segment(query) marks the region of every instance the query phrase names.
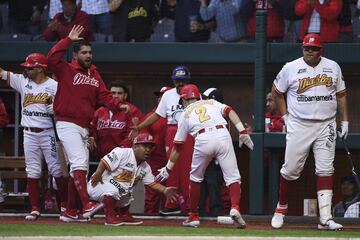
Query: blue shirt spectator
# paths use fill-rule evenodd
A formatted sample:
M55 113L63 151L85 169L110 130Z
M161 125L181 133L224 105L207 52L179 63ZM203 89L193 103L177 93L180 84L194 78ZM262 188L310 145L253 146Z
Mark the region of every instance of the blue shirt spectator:
M207 21L214 17L215 17L217 25L216 31L219 36L223 41L228 42L235 42L240 40L246 36L246 24L240 13L241 0L211 0L210 4L206 7L206 0L200 0L201 4L200 10L200 14L203 20Z
M176 0L175 21L175 35L176 41L181 42L207 42L210 36L210 32L208 24L203 22L201 19L199 11L200 9L200 4L199 0ZM193 19L196 23L194 27L190 26L192 25L190 19L193 17L197 19Z

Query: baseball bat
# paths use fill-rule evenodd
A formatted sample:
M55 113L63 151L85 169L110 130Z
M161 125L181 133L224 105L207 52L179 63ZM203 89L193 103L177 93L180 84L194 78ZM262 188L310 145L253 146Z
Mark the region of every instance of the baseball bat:
M60 161L62 171L65 178L68 178L69 176L68 168L62 144L60 140L57 132L55 120L53 115L50 115L52 122L53 127L54 129L56 144L57 152L59 161Z
M342 138L342 143L343 143L346 154L346 157L351 170L353 176L354 176L359 193L360 191L360 181L355 168L354 165L354 163L351 156L346 139Z

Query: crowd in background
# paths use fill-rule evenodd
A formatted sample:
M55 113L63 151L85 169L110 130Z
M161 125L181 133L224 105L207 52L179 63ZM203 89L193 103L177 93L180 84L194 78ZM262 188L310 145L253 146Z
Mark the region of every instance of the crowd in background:
M66 36L74 24L85 26L84 36L85 40L104 42L173 42L253 42L255 37L255 15L256 9L267 9L267 37L269 42L294 42L301 41L306 33L319 33L324 42L360 42L360 0L135 0L29 0L25 1L17 0L0 0L1 8L1 31L0 40L18 39L38 41L56 41Z

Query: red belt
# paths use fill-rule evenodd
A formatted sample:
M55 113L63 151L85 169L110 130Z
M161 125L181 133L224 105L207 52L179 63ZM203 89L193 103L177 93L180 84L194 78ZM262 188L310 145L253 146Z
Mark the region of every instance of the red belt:
M24 130L32 132L39 133L43 131L48 130L46 129L31 127L24 127Z
M197 133L197 135L200 134L204 133L206 130L206 128L204 128L200 129ZM215 128L217 129L221 129L225 127L222 125L216 125Z

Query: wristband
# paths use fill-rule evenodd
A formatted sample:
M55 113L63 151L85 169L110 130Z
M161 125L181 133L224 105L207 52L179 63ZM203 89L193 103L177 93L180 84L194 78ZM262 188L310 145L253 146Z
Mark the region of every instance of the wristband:
M170 170L172 170L175 164L175 163L169 160L168 161L166 165L166 168Z
M245 129L241 121L240 122L235 125L235 126L239 133L243 132Z

